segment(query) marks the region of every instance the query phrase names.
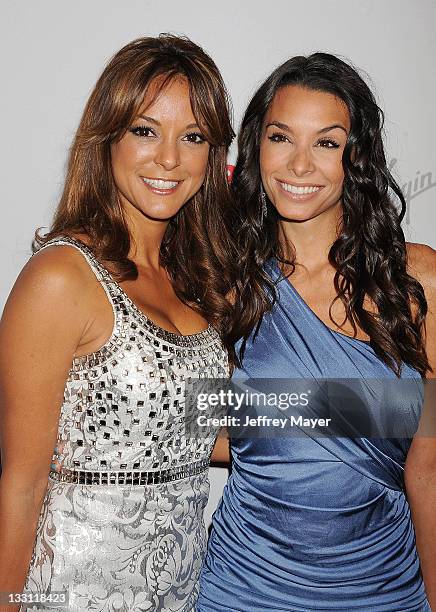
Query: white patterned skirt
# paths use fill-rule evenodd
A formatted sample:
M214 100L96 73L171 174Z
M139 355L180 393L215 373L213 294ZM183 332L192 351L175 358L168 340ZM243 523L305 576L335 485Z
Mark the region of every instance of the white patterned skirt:
M151 486L131 485L85 485L50 481L41 511L34 550L24 591L38 597L42 594L53 600L37 608L29 604L22 606L21 610L45 610L109 612L189 612L194 609L198 591L198 580L205 552L207 539L203 516L209 493L208 471L173 482ZM62 605L58 600L67 597L68 602Z

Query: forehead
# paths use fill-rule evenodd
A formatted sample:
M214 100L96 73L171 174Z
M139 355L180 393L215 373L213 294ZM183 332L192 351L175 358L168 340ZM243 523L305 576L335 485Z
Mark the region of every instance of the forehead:
M184 124L188 119L190 123L195 121L190 98L190 88L187 79L180 75L178 75L165 82L165 76L155 78L150 82L139 110L139 114L146 114L159 121L167 119L171 119L175 121L180 119Z
M326 92L313 90L295 85L291 85L280 88L275 95L266 115L266 121L278 121L286 124L290 127L303 126L319 129L329 125L340 123L348 130L350 126L350 118L348 109L345 103L335 95Z

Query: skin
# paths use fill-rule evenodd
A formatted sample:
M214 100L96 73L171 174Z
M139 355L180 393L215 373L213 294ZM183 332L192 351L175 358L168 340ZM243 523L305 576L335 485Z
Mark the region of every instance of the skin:
M120 194L123 207L130 218L137 219L137 212L144 218L142 222L149 225L152 220L161 225L175 215L179 210L200 188L204 179L208 161L209 145L202 133L193 114L189 98L189 87L185 79L178 78L170 83L158 96L152 105L148 107L147 100L130 128L120 140L112 145L111 151L113 175ZM153 188L144 183L142 178L178 181L179 185L174 189ZM155 95L155 87L151 87L149 97Z
M104 291L80 253L70 247L49 247L31 259L20 274L8 299L0 324L0 424L3 472L0 482L0 592L22 592L33 547L37 523L45 493L53 450L56 444L58 423L64 388L73 357L98 350L110 336L113 328L113 313ZM127 132L112 148L113 173L132 239L131 257L138 267L139 275L136 280L123 282L122 287L141 310L158 325L174 333L185 335L203 330L208 324L200 315L177 299L166 272L159 264L159 248L170 218L198 191L204 179L208 161L209 145L202 137L191 108L187 82L180 79L171 82L151 104L146 98L140 113L150 119L136 118L131 128L142 128ZM140 176L151 179L160 178L180 181L174 190L164 194L144 184ZM0 611L10 612L18 607L0 606ZM87 236L78 236L86 242Z
M328 311L335 297L333 282L335 271L328 261L328 252L336 237L342 213L341 198L344 175L342 164L342 157L350 126L349 112L345 105L333 95L294 86L287 86L278 91L265 117L260 148L260 166L263 185L269 199L281 216L279 223L282 243L295 246L297 267L292 277L292 283L319 318L327 325L347 335L353 335L352 326L343 320L345 315L342 303L335 303L333 310L334 322L330 319ZM316 186L322 187L307 200L283 190L281 183L297 186ZM368 339L361 330L357 336L362 339Z
M436 609L436 453L436 418L435 414L436 398L436 389L430 380L430 386L426 386L423 413L420 426L409 450L405 467L405 483L415 529L417 546L428 599L432 610ZM408 245L410 271L421 283L424 288L429 308L426 318L426 345L428 357L433 370L426 378L432 379L436 378L436 252L426 245Z
M292 276L292 283L308 305L327 326L346 335L353 335L352 327L344 318L345 314L341 302L336 302L333 311L333 321L329 314L329 308L335 296L333 281L335 271L328 261L328 252L336 237L342 213L341 196L343 180L342 155L351 123L347 108L339 99L327 93L313 91L296 86L287 86L277 93L265 117L260 148L260 160L262 181L268 197L281 216L279 223L282 243L285 247L291 243L295 249L297 266ZM429 437L427 429L421 426L411 445L405 468L405 482L417 538L417 545L428 598L432 608L436 609L436 463L436 420L434 416L435 392L431 389L426 394L423 417L430 422L435 437ZM420 281L424 289L429 309L426 319L425 345L432 372L426 376L434 379L436 372L436 251L425 245L407 244L409 273ZM319 185L323 188L309 199L294 197L282 189L280 182L296 185ZM363 331L358 329L357 338L368 339ZM374 305L367 301L365 307L372 310ZM334 141L338 147L333 147L327 140Z
M260 150L260 163L262 180L267 194L281 216L285 219L291 219L295 222L312 220L312 225L319 215L337 220L340 214L340 205L344 175L341 160L350 127L349 113L345 105L333 95L292 86L279 89L265 117ZM284 190L282 184L290 185L320 187L319 191L313 195L295 195Z
M132 255L138 267L139 278L134 281L126 281L121 285L137 305L155 322L169 331L185 335L194 333L207 326L206 321L176 297L166 272L159 264L159 249L169 221L192 196L200 189L206 173L209 151L209 145L202 135L191 108L188 83L178 78L168 86L150 107L146 100L136 120L120 141L112 146L112 169L133 240ZM157 192L144 183L143 178L180 181L176 189L165 194ZM149 95L155 94L152 88Z

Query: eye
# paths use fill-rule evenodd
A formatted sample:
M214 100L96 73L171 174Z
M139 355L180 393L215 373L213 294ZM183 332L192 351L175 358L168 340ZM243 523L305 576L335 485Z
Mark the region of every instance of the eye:
M320 139L317 143L319 145L323 148L331 148L336 149L340 147L340 144L333 140L329 138L322 138L324 139Z
M191 133L187 133L183 139L185 141L195 144L202 144L207 141L206 140L204 136L199 132L189 132Z
M276 143L289 141L286 135L282 133L276 132L268 136L268 138L270 141Z
M156 135L153 129L149 127L145 126L134 126L130 128L129 127L129 132L139 137L148 137L151 135L155 136Z

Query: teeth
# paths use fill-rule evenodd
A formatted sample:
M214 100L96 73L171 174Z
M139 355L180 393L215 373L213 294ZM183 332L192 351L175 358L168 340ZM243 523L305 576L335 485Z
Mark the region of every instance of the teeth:
M286 191L296 194L302 195L316 192L320 190L320 186L313 186L299 187L286 183L280 182L281 187Z
M171 189L177 186L179 182L180 181L170 181L159 179L155 179L143 178L142 180L147 184L154 188L159 189Z

